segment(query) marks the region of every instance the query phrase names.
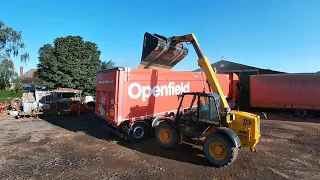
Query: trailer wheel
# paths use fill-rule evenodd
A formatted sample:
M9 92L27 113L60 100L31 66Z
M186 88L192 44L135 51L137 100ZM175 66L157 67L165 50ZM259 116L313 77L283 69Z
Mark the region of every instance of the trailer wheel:
M179 140L179 136L178 133L169 123L165 122L161 122L160 124L155 127L155 137L158 143L161 147L167 148L171 148L177 145Z
M21 109L22 105L22 99L20 98L13 98L11 101L11 107L15 105L18 107L15 107Z
M222 167L227 166L233 163L237 157L239 149L233 145L232 141L229 138L222 134L213 134L206 138L206 139L203 146L203 150L206 158L210 163L218 167Z
M129 129L129 136L130 140L135 142L139 142L145 139L148 135L148 125L144 122L137 122L133 124Z
M303 118L307 116L307 114L306 110L302 109L298 109L295 111L295 115L300 118Z

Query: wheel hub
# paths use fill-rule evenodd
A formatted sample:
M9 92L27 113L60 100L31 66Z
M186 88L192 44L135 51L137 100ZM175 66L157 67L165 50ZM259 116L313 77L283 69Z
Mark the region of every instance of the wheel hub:
M220 146L216 146L214 151L218 154L220 154L221 155L223 151L222 147Z
M139 139L143 137L144 135L144 131L142 127L138 126L134 128L133 131L133 136L137 139Z
M168 130L164 129L160 129L159 133L160 139L163 143L169 143L170 139L170 132L169 134Z
M210 144L210 148L209 150L210 154L214 159L221 160L225 159L227 154L226 147L220 142L215 141Z

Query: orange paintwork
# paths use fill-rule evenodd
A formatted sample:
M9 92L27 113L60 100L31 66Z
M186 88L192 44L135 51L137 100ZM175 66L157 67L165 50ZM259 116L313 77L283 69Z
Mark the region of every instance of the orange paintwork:
M276 74L272 75L257 75L251 76L250 81L250 102L252 107L271 108L278 108L301 109L316 109L320 110L320 74Z
M74 112L78 111L83 112L87 110L87 108L84 104L78 103L73 103L69 105L69 107L70 111Z
M237 83L239 82L239 78L237 74L233 73L232 72L229 76L229 97L231 100L231 107L234 107L235 106L235 102L238 98L239 100L239 92L237 88Z
M127 68L124 70L118 70L102 72L97 75L96 98L96 104L95 111L97 115L108 121L115 126L126 120L138 120L155 117L165 113L174 112L178 109L179 101L177 96L182 90L195 91L203 91L201 72L192 72L172 71L162 70L140 69L131 69ZM229 91L230 82L229 75L225 74L217 74L220 83L225 95L232 96ZM206 91L209 90L207 82L205 82ZM149 89L153 90L149 95Z
M7 103L3 103L1 104L0 105L0 112L1 112L9 106L9 104Z

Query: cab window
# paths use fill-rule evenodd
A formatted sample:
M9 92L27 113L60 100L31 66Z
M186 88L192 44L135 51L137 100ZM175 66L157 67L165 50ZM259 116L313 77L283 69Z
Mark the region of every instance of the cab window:
M198 109L199 115L199 119L205 121L218 121L219 119L218 113L216 109L216 105L213 97L209 97L201 96L199 98Z

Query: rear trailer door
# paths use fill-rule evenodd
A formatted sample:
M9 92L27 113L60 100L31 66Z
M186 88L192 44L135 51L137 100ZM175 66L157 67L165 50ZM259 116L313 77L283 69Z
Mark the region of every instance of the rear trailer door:
M116 69L111 69L98 73L97 77L96 98L97 96L96 114L102 118L108 121L112 124L116 124L117 121L118 107L116 106L118 97L119 77L119 73L120 73L118 68L114 68Z

